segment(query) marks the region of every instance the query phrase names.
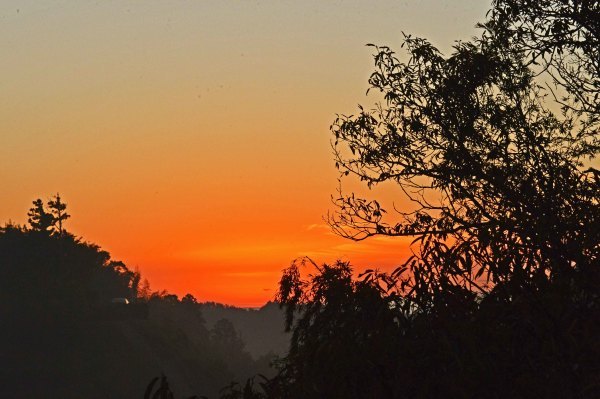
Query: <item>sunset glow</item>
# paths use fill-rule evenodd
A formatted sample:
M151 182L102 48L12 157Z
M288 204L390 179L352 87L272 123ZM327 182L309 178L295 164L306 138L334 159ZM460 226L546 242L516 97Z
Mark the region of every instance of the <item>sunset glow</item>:
M338 186L338 176L332 161L329 126L337 114L355 114L358 102L370 107L376 96L365 97L372 60L367 43L384 44L400 51L401 32L427 37L446 52L456 39L470 39L489 5L489 1L383 1L377 2L265 1L243 2L221 1L6 1L0 4L0 36L1 56L0 106L0 220L24 223L32 200L60 192L72 216L66 226L72 232L98 244L149 280L152 289L164 289L180 295L190 292L202 301L215 301L244 306L259 306L274 297L282 269L299 256L309 256L319 263L342 259L350 261L358 271L367 267L391 270L410 254L409 239L378 238L355 243L333 234L322 218L332 209L331 198ZM399 189L385 186L372 193L351 184L343 189L357 190L403 207Z

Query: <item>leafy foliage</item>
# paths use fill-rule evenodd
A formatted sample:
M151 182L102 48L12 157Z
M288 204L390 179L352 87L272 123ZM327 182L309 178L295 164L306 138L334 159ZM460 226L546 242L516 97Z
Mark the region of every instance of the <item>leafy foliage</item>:
M374 46L375 70L369 79L372 89L381 92L385 101L369 111L360 106L358 115L340 115L332 124L334 156L342 177L356 176L370 188L387 181L397 184L412 203L413 210L388 212L379 202L340 193L328 222L337 234L358 241L377 235L413 237L413 256L390 274L370 270L356 278L347 262L319 265L307 259L293 263L282 275L278 299L287 310L287 326L293 333L290 351L273 383L289 398L359 397L594 397L600 394L600 346L595 338L600 332L600 186L599 173L588 162L598 156L598 2L497 0L479 37L457 45L449 56L442 55L428 40L406 36L403 45L407 56L399 57L390 47ZM313 274L302 276L308 266Z
M563 105L565 111L572 111L588 116L587 125L598 125L600 114L600 48L600 5L597 1L563 0L495 0L486 28L502 34L510 38L515 45L527 55L530 65L540 65L543 71L549 75L554 85L565 90L567 95L554 97Z
M343 262L319 266L307 260L290 265L283 275L279 298L288 309L294 308L289 326L294 332L289 354L282 364L279 375L271 381L275 398L372 397L402 398L469 397L595 397L599 391L598 377L600 348L595 337L600 333L600 313L595 302L581 304L580 298L565 296L561 289L552 287L533 293L524 293L509 300L502 300L493 296L478 297L469 291L450 286L430 298L432 304L426 311L414 305L414 301L405 295L393 277L376 271L368 271L355 280L348 264ZM300 276L307 266L316 272L303 278L289 277ZM303 289L302 296L293 296L295 287Z
M394 342L398 330L396 317L397 313L393 307L394 295L382 297L387 287L376 284L372 280L354 281L349 263L343 262L319 266L307 258L285 270L282 277L278 300L285 304L288 311L287 327L293 330L290 349L280 378L291 381L289 397L314 397L318 394L322 397L393 397L390 371L397 361L395 352L389 345ZM300 268L308 264L318 271L306 280L300 277Z
M393 274L400 279L406 270L411 272L407 285L420 306L428 306L426 299L437 290L450 286L480 293L510 296L513 290L526 290L561 281L568 286L574 278L597 278L599 232L597 228L600 214L598 172L591 168L582 168L584 158L598 155L598 131L585 124L577 131L574 116L566 112L559 117L546 108L543 88L536 83L521 47L512 43L504 33L488 29L482 37L469 43L459 43L450 57L445 58L426 40L406 37L404 44L409 56L408 62L401 62L388 47L376 47L375 70L370 79L371 86L384 94L386 103L371 111L362 110L358 116L340 117L332 125L336 162L342 173L356 175L370 187L385 181L396 182L417 208L411 212L396 212L400 220L393 223L379 203L350 196L340 196L336 201L338 211L329 218L333 229L342 236L359 240L375 235L413 236L417 245L417 254Z

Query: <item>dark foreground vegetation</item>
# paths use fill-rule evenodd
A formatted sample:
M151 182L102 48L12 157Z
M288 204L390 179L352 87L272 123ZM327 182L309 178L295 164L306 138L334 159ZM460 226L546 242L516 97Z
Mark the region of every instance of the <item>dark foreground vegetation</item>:
M320 266L307 259L298 261L282 274L278 300L287 310L287 327L293 332L289 353L281 364L279 374L254 392L238 390L237 397L313 398L600 398L600 172L592 166L598 162L600 115L600 2L579 0L495 0L478 37L456 45L451 55L445 57L427 40L406 36L402 47L407 51L399 58L389 47L375 47L375 71L368 81L386 100L370 111L361 107L355 116L341 116L332 124L334 155L342 177L357 178L371 187L387 181L398 185L412 202L410 209L387 212L379 202L340 193L328 222L338 234L357 241L376 235L413 237L413 256L389 275L372 270L355 277L347 262Z

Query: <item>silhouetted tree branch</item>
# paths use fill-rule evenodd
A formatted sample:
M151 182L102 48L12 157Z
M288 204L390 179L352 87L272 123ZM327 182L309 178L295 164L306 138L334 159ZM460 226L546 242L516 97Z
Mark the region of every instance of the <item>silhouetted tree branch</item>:
M408 62L401 62L390 48L374 46L375 71L368 82L385 97L385 103L368 112L361 107L356 116L339 116L332 125L335 161L343 176L355 175L370 188L388 180L397 183L417 208L411 212L395 211L391 218L379 202L341 193L334 201L338 209L328 218L335 232L354 241L377 235L414 237L419 249L407 262L413 274L418 268L432 268L432 283L446 273L459 283L472 285L484 276L490 288L511 280L523 287L538 279L552 281L578 271L588 270L598 259L599 190L596 175L582 169L584 158L598 155L597 132L588 122L577 130L575 116L566 113L558 117L546 107L547 96L538 84L522 50L506 33L488 29L481 38L465 43L458 43L449 57L445 57L426 40L406 36L403 46L408 54Z

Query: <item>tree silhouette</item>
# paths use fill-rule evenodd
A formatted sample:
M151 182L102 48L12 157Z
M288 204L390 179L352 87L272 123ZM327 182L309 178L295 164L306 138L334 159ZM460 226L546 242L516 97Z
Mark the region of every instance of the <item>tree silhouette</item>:
M66 203L62 202L59 192L52 199L48 201L48 207L53 218L53 225L57 233L61 236L64 232L63 226L63 222L71 216L66 212Z
M134 300L137 296L141 277L139 272L130 271L123 262L112 260L109 253L66 232L63 223L70 216L66 211L66 205L58 193L49 201L47 209L41 199L33 200L33 206L28 213L30 229L18 225L8 224L0 228L0 291L3 301L9 301L13 304L8 308L21 319L61 319L84 318L99 304L108 303L112 297L126 297Z
M63 226L63 222L71 216L66 212L67 204L62 202L59 192L47 202L48 211L40 198L33 201L33 206L28 213L28 221L32 230L43 232L50 232L55 234L62 235L66 232Z
M33 207L29 209L28 216L28 222L32 230L42 232L48 232L53 225L54 219L52 214L47 212L41 199L37 199L33 201Z
M600 333L600 185L598 172L588 162L599 153L598 120L598 23L600 19L598 2L546 0L497 0L478 38L456 44L450 56L445 56L425 39L404 36L405 57L398 57L390 47L373 45L375 69L368 82L385 100L370 111L360 106L357 115L339 115L332 125L334 156L342 181L351 175L371 188L385 182L395 183L412 204L410 210L388 209L379 202L340 192L328 220L335 233L355 241L375 236L412 237L412 256L390 274L369 270L355 278L349 263L319 264L307 259L294 263L283 273L277 298L287 311L287 328L293 332L290 349L273 384L286 398L363 397L431 398L442 397L597 397L600 393L600 347L596 338Z
M489 23L481 38L465 43L458 43L449 57L445 57L426 40L407 36L404 43L410 60L402 63L389 47L375 47L375 71L368 81L385 96L385 102L372 111L361 109L357 116L340 116L332 126L336 164L344 175L354 175L371 187L387 181L396 183L416 207L410 212L396 211L391 215L376 201L370 201L350 195L341 195L335 201L338 211L328 219L335 232L345 237L361 240L374 235L415 237L416 254L394 273L399 277L409 270L412 293L426 302L432 292L450 285L481 293L496 292L510 297L512 290L533 289L541 284L562 281L568 285L576 275L597 278L599 198L597 170L582 167L584 159L598 155L598 132L590 120L582 121L567 109L559 116L548 109L544 88L538 84L520 45L516 45L505 29L492 29L498 25Z
M211 340L219 347L228 352L235 353L242 352L245 345L232 323L227 319L224 318L217 321L211 331Z

